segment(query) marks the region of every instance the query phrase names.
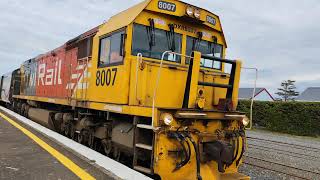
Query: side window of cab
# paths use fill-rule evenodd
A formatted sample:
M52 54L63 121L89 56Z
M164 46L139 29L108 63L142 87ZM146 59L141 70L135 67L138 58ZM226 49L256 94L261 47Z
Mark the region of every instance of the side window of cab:
M100 39L99 52L99 60L98 67L104 67L118 65L123 64L124 54L124 49L125 31L123 30L117 32L107 36L103 37Z

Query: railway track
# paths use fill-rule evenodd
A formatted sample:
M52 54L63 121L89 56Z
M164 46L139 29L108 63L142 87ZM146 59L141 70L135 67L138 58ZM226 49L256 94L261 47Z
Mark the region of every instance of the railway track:
M291 159L302 162L307 161L320 162L320 148L302 145L300 144L284 142L253 137L248 137L248 148L249 152L246 153L244 157L244 164L248 166L256 167L257 168L274 172L284 175L291 179L306 179L311 180L316 179L320 179L320 170L316 170L312 168L308 167L302 167L290 163L286 164L286 162L280 162L273 157L272 158L272 153ZM250 151L260 152L256 154ZM260 154L259 157L257 154Z
M279 141L264 139L264 138L248 137L247 138L248 140L261 141L262 141L275 144L279 144L283 146L287 146L292 147L296 149L298 149L312 151L319 153L320 153L320 148L308 146L306 146L294 143L288 143Z
M252 149L250 148L255 149L268 152L272 152L277 151L278 155L279 154L290 156L296 158L302 159L306 159L306 158L310 160L319 160L320 162L320 156L316 156L300 153L288 151L282 149L272 148L272 150L268 149L270 148L266 146L256 145L249 144L248 148L250 149Z
M287 165L283 163L273 162L275 161L269 161L261 158L245 155L244 158L245 156L244 164L251 166L252 166L279 173L284 174L288 176L293 177L300 179L308 179L306 180L319 179L320 177L320 173L301 168L296 167Z

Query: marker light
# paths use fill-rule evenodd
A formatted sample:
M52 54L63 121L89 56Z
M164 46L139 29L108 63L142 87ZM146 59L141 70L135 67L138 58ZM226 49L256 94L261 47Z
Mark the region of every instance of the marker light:
M238 115L234 114L236 115L232 114L226 114L225 117L228 118L232 119L236 119L240 121L242 121L242 123L244 126L248 126L250 122L250 119L245 115Z
M187 6L186 12L188 16L193 16L194 14L194 9L193 8L189 6L188 8Z
M162 119L165 124L169 126L170 125L172 124L173 120L173 116L172 115L168 113L164 113L162 116Z
M242 120L242 122L244 126L248 126L250 122L250 119L248 117L244 117Z
M198 19L200 19L200 16L201 14L199 9L196 9L194 12L194 16Z

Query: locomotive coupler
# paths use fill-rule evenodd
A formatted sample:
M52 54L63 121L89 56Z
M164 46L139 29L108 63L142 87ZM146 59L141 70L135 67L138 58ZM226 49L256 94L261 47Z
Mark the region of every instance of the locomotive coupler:
M225 168L228 167L235 161L238 166L239 162L239 161L243 155L245 146L244 139L245 134L241 130L239 131L231 131L221 132L217 133L217 134L216 138L212 136L205 136L201 137L200 145L201 161L202 162L204 163L212 161L216 161L218 164L218 168L219 172L223 173L225 172ZM240 144L239 140L240 136L242 139L242 145L241 150L240 157L237 159L239 152L240 147L238 147ZM233 141L233 143L230 142Z

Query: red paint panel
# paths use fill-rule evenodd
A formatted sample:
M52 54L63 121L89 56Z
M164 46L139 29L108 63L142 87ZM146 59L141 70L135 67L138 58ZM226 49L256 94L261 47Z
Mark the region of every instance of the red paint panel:
M76 71L77 65L77 48L66 51L65 46L64 46L57 49L38 58L37 65L37 74L36 91L36 95L40 97L61 98L65 98L70 97L72 90L68 89L68 85L70 82L72 77L72 73Z
M84 78L84 72L87 67L87 63L86 59L83 61L78 61L78 51L79 43L89 38L91 38L98 32L98 27L86 32L74 39L69 41L64 45L54 50L43 55L38 56L36 59L36 67L31 70L36 73L35 80L35 94L33 90L31 95L30 91L26 92L26 96L33 96L55 98L70 98L74 93L75 89L81 78ZM91 54L86 54L82 58L91 56ZM34 86L31 87L34 88Z

